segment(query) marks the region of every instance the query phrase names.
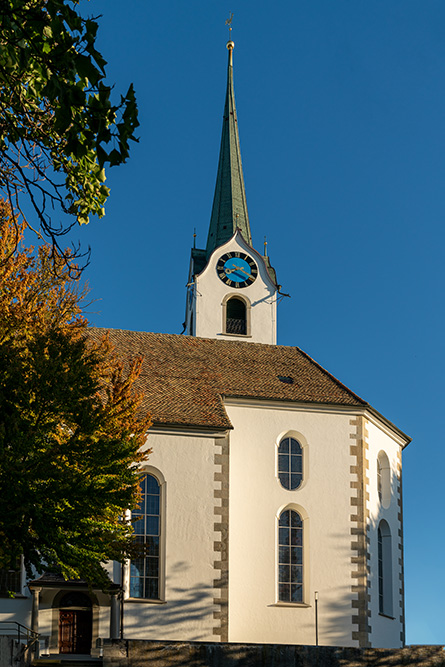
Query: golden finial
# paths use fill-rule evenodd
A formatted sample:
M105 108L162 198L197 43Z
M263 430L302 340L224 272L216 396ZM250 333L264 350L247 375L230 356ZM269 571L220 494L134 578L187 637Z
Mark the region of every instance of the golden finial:
M194 228L193 239L193 247L195 250L196 246L196 235L197 237L196 231L196 227Z
M267 257L267 243L266 236L264 236L264 257Z
M232 24L232 20L234 15L232 11L229 17L225 22L225 26L226 24L229 28L229 41L228 41L226 46L229 51L229 63L231 66L232 62L232 52L234 47L234 43L231 39Z

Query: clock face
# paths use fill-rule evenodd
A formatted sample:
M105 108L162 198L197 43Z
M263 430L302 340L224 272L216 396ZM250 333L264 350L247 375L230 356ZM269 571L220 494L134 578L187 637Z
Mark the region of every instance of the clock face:
M235 251L226 253L219 258L216 268L219 278L227 285L234 288L241 288L246 287L254 282L258 273L258 269L254 260L245 253Z

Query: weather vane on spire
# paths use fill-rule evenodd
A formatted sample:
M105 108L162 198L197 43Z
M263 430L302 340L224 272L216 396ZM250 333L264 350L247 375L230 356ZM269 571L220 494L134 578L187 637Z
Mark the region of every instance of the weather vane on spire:
M232 20L234 15L232 11L230 14L230 16L225 22L225 26L226 24L229 28L229 41L231 37L232 25Z

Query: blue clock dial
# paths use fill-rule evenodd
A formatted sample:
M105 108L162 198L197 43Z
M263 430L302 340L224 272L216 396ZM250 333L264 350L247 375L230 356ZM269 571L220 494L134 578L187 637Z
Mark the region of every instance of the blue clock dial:
M245 287L253 283L257 276L258 272L257 265L251 257L244 253L235 251L226 253L219 258L216 268L219 278L230 287L239 288Z

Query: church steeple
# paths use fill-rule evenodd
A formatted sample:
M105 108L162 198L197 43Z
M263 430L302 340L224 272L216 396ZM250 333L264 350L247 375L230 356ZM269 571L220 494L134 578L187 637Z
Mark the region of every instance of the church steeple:
M252 245L241 159L234 93L232 55L234 44L230 40L227 45L229 52L226 95L219 161L213 206L206 250L192 247L187 292L186 316L184 328L188 335L225 340L239 340L272 344L276 344L276 310L278 286L268 258L255 250Z
M229 52L226 95L224 111L220 153L213 205L206 249L207 260L214 250L222 245L232 237L237 228L239 228L246 242L252 245L241 159L240 146L234 92L232 54L234 46L234 41L228 41L227 46Z

